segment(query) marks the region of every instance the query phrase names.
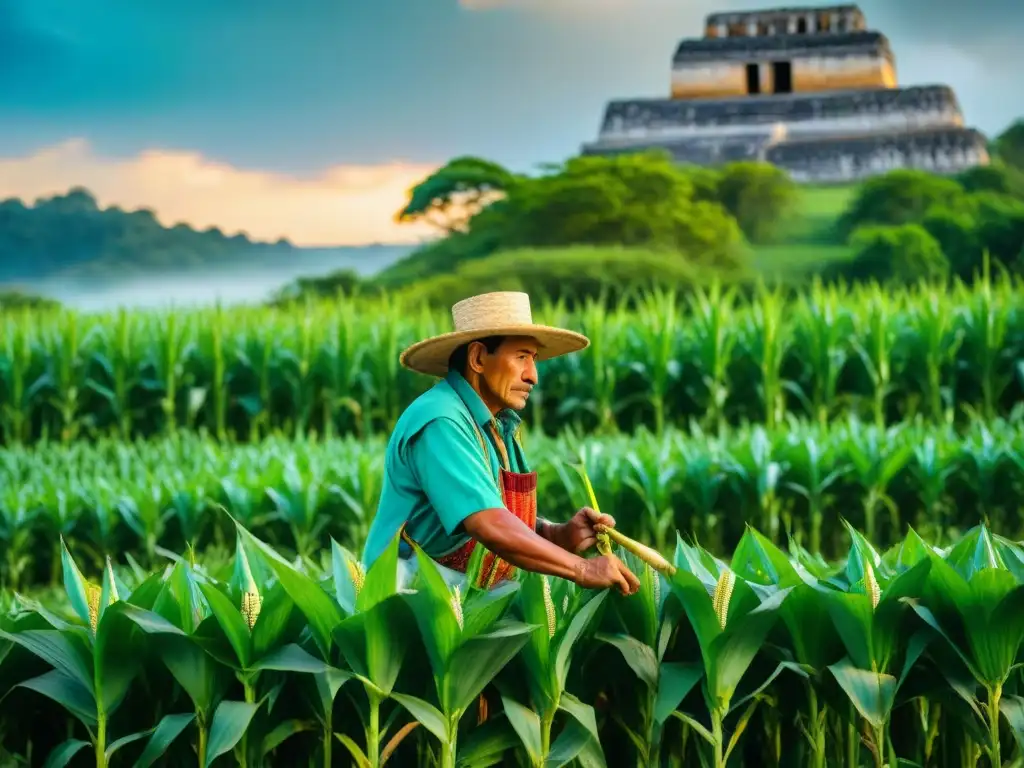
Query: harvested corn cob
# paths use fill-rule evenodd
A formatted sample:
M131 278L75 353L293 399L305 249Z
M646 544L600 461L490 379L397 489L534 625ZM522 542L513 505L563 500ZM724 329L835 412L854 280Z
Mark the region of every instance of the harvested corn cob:
M659 553L655 550L640 543L609 527L600 524L596 526L599 536L603 534L620 546L633 554L656 570L671 578L677 569Z
M605 555L611 554L611 541L614 540L616 544L631 552L653 568L669 577L675 573L676 568L656 551L625 536L614 529L598 523L595 527L597 534L596 546L600 554ZM580 464L574 466L584 483L591 506L596 512L600 513L598 502L584 465Z

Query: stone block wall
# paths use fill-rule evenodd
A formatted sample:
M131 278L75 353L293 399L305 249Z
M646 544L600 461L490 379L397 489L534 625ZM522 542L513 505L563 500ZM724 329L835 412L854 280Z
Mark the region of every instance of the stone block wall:
M606 143L631 142L641 138L669 140L708 135L724 137L736 133L777 133L781 127L788 136L797 136L909 130L934 127L963 125L960 106L952 89L941 84L897 89L874 89L825 94L753 97L744 99L693 101L666 99L637 99L612 101L607 105L598 140Z
M810 8L780 8L749 12L717 13L707 15L705 23L705 36L711 38L797 34L842 33L866 29L866 18L857 5L839 5Z
M775 62L787 62L790 68L789 83L781 83L784 92L806 93L833 90L895 87L897 83L895 61L887 39L877 32L859 32L850 34L809 37L791 36L767 38L752 37L742 38L685 40L678 47L674 57L671 78L671 97L679 99L728 98L777 93ZM757 66L756 89L752 91L748 70L750 66Z
M974 129L947 128L921 131L849 138L785 142L768 148L764 159L783 168L798 182L834 183L855 181L899 168L915 168L943 174L955 173L990 161L984 135Z

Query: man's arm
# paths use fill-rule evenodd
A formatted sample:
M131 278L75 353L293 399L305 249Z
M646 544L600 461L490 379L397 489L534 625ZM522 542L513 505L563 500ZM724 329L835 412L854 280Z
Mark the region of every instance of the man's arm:
M623 566L607 558L585 559L538 534L506 509L492 474L476 438L467 428L451 419L442 418L431 422L417 436L410 447L410 460L419 481L449 536L461 525L467 533L509 563L522 569L565 578L587 587L617 586L628 594L640 585L637 579Z
M587 568L588 561L553 542L541 533L541 521L538 521L538 532L532 531L528 526L503 507L483 510L470 515L464 522L467 532L491 551L514 566L530 571L538 572L578 582Z

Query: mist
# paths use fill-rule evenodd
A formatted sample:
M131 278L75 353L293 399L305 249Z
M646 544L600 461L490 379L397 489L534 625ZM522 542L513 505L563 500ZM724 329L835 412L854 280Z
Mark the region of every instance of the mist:
M269 265L265 257L254 259L256 265L248 267L237 266L203 271L198 270L98 282L60 277L18 283L16 287L27 292L52 298L71 308L86 312L101 312L119 309L199 308L220 303L225 306L263 303L283 287L300 277L314 277L349 268L362 277L369 277L407 255L414 246L383 245L358 248L297 249Z

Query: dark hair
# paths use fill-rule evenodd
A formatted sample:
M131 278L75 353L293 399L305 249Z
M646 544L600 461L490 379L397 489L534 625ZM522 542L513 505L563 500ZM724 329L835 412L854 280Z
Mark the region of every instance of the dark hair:
M489 353L493 354L498 349L505 339L505 336L495 335L473 340L458 347L449 355L448 366L449 371L457 371L465 375L468 362L468 353L470 344L477 341L483 344Z

